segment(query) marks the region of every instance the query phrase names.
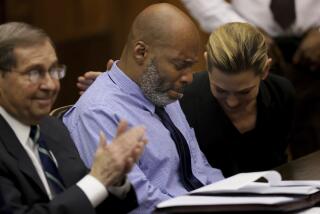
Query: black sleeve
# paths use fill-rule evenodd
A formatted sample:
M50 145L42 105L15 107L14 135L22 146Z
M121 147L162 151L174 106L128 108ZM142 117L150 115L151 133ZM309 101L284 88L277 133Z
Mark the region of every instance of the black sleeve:
M15 184L15 179L6 177L5 175L0 175L1 194L3 195L5 203L11 210L13 214L54 214L73 213L86 214L95 213L94 209L85 195L80 189L80 188L75 185L69 188L61 194L55 197L53 200L49 201L45 195L43 199L36 202L31 197L26 198ZM3 172L1 168L1 173ZM34 196L35 198L38 196Z
M106 201L97 207L97 213L101 214L114 213L120 214L125 213L127 213L132 210L138 206L138 204L135 192L133 186L131 186L131 188L126 197L124 200L121 200L114 196L109 194L109 195Z

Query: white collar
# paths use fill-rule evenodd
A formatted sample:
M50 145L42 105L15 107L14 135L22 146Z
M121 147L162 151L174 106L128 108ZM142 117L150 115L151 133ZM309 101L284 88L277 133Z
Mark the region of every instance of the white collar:
M19 121L12 116L1 106L0 107L0 113L7 122L14 132L20 142L25 145L27 142L29 138L30 128L30 126L24 124Z

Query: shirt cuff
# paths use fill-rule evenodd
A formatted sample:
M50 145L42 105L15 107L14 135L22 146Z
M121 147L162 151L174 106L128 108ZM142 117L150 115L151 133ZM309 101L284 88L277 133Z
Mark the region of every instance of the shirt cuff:
M120 199L124 199L127 195L127 193L130 191L131 187L130 183L127 177L126 176L124 184L120 186L111 186L107 188L109 192L115 196Z
M97 179L94 177L90 175L87 175L79 181L76 185L83 191L91 203L94 208L96 207L104 200L108 197L108 192L104 185Z

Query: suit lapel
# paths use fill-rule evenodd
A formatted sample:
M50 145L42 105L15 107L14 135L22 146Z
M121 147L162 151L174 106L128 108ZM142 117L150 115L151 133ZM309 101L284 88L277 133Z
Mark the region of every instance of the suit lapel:
M25 175L29 177L34 181L36 185L38 185L45 194L47 194L44 187L42 182L34 166L33 165L31 160L19 141L14 132L12 129L1 115L0 116L0 142L4 145L10 155L11 154L17 161L18 165L20 169Z
M72 185L80 179L83 176L79 177L78 173L77 175L77 170L73 170L79 166L74 165L70 166L70 164L75 163L79 164L78 162L74 162L77 158L67 145L67 143L64 139L61 143L62 137L61 138L62 133L58 132L62 130L57 130L56 129L54 133L51 129L49 131L48 129L48 124L50 125L51 121L47 120L43 120L40 124L40 125L41 134L45 141L48 148L53 154L55 158L58 163L58 171L60 174L66 187L68 187ZM46 128L41 125L42 123L46 123ZM59 135L59 138L57 138L57 135Z
M65 185L68 186L66 183L67 178L65 177L65 173L62 172L64 167L64 165L59 163L61 163L61 158L59 154L56 150L56 145L60 144L58 143L60 142L56 142L54 138L51 137L49 133L44 133L40 126L40 128L42 137L43 137L45 142L46 142L47 147L52 153L54 157L58 164L58 165L57 169L59 173L62 178Z

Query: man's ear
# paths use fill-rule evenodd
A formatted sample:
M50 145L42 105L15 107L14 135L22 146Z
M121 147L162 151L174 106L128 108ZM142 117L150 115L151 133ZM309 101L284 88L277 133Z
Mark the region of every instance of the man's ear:
M142 41L139 41L135 43L134 50L133 49L134 53L134 58L137 63L137 64L142 65L145 60L147 56L148 50L148 45Z
M209 78L211 76L211 72L209 68L208 58L208 54L206 50L203 54L205 60L207 72L209 73Z
M272 59L270 58L268 58L266 64L262 75L262 79L265 80L268 76L269 75L272 62Z
M208 56L206 55L208 55L206 50L203 54L206 64L208 64Z

